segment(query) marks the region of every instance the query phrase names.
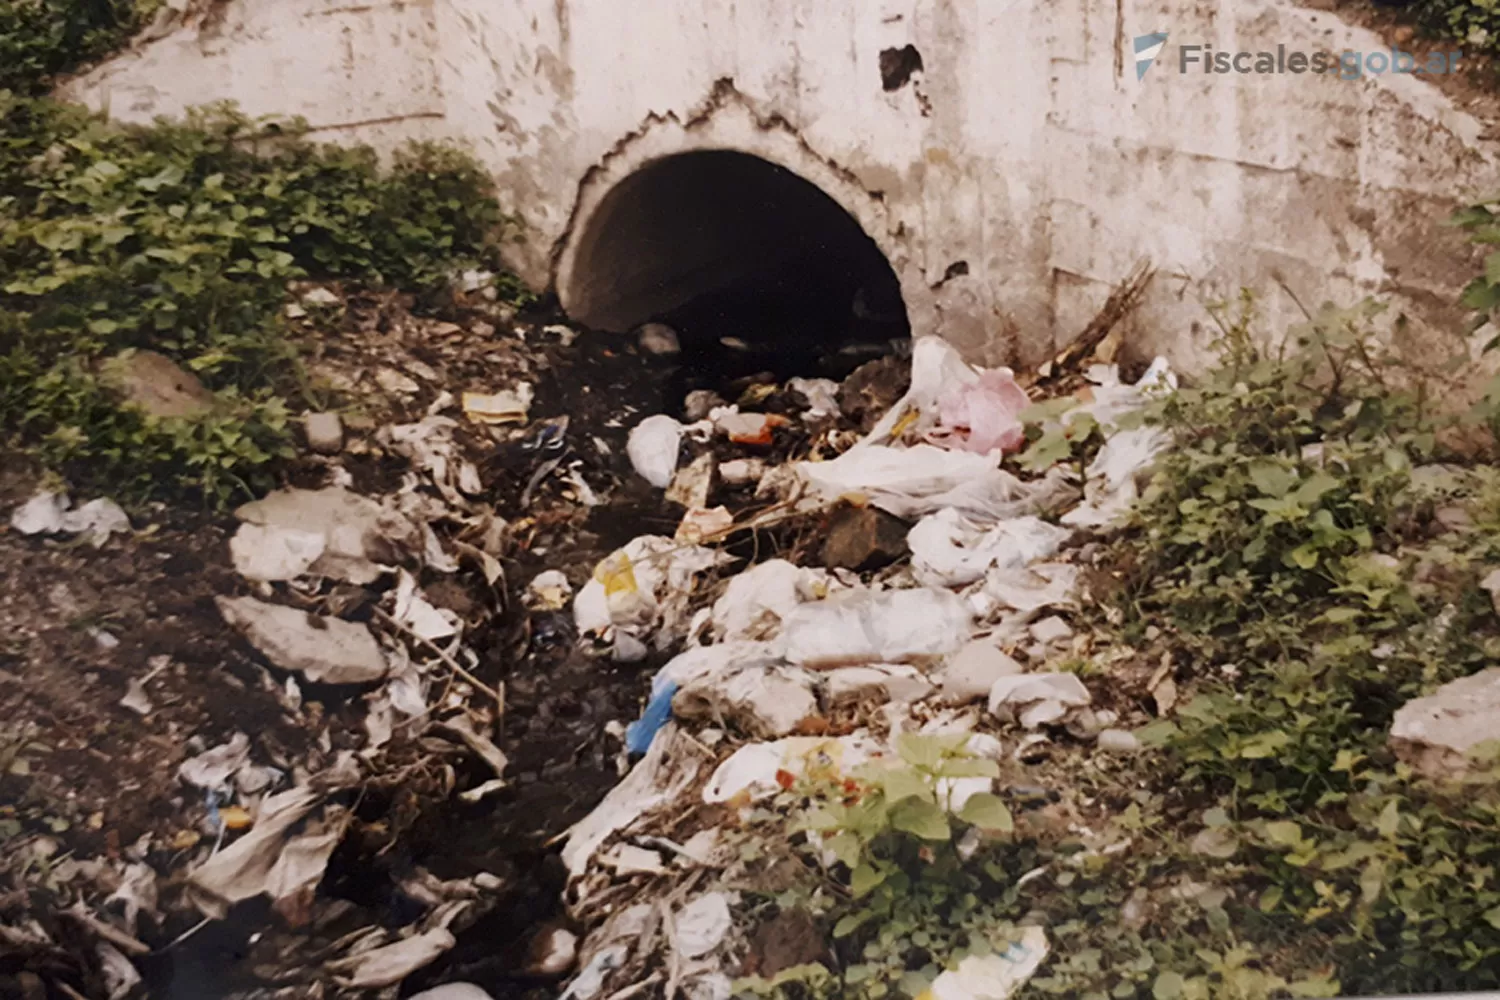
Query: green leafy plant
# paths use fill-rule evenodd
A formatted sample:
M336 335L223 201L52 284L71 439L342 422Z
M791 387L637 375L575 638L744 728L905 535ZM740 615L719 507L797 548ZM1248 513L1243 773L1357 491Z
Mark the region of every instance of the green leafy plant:
M1500 9L1490 0L1419 0L1412 10L1418 23L1435 35L1456 40L1464 46L1466 54L1487 55L1500 51Z
M248 119L227 106L196 111L183 120L142 128L107 124L74 108L0 92L0 398L0 422L76 483L118 490L133 498L198 492L217 503L264 486L273 464L290 453L286 398L299 392L295 352L281 315L289 280L335 278L404 288L435 307L455 277L467 269L501 270L497 252L509 226L480 167L451 149L414 144L382 171L372 150L315 145L300 138L301 123ZM100 374L111 358L136 347L160 352L197 374L215 394L215 404L203 417L159 420L122 406Z
M159 0L0 0L0 88L28 94L41 93L54 77L100 57L119 47L136 31L145 25L161 5Z
M1254 889L1254 904L1235 908L1231 920L1265 941L1288 940L1301 929L1336 959L1344 988L1422 990L1492 987L1500 981L1500 789L1481 774L1458 792L1418 780L1384 745L1395 711L1407 700L1500 658L1491 601L1476 587L1481 567L1497 554L1486 530L1450 531L1433 522L1437 502L1493 510L1493 478L1437 465L1439 423L1396 361L1382 353L1369 324L1379 309L1366 303L1350 311L1326 307L1273 355L1261 350L1243 322L1225 324L1224 365L1199 384L1159 403L1152 414L1177 440L1137 510L1134 533L1122 546L1137 585L1125 597L1125 634L1139 643L1151 631L1168 649L1195 696L1141 736L1166 749L1168 806L1202 815L1196 863ZM1169 979L1169 994L1187 996L1186 980Z

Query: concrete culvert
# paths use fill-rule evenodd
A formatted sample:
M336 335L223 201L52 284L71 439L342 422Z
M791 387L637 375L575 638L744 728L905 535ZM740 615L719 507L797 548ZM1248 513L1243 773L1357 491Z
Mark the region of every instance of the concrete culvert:
M625 334L650 323L665 323L680 337L683 367L697 370L704 382L766 369L781 375L842 374L866 359L895 350L911 335L897 277L877 245L839 204L813 184L782 167L755 156L734 151L714 150L685 153L654 160L620 182L603 198L577 238L570 268L559 276L559 298L573 320L592 328Z

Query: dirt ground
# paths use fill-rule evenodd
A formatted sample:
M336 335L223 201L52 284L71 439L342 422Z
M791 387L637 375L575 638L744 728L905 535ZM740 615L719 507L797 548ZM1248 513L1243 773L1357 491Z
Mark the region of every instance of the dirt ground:
M39 921L61 948L9 948L0 959L0 997L106 996L99 972L85 957L83 929L59 908L64 900L107 896L121 862L144 861L158 874L164 923L143 916L138 935L153 950L138 960L152 997L317 996L318 964L338 937L363 926L408 924L424 907L400 887L416 873L454 881L487 872L504 885L451 952L407 981L401 995L456 977L480 983L496 997L551 996L554 979L521 974L532 939L559 917L562 871L546 842L584 815L618 779L619 742L605 724L634 719L659 655L625 668L578 650L570 611L528 613L520 601L525 585L543 569L561 569L580 587L602 556L638 533L671 533L677 519L629 470L625 435L642 416L669 409L663 396L669 368L619 337L575 333L540 317L520 322L525 340L498 334L482 320L456 325L413 319L398 300L356 295L327 325L309 372L346 392L381 364L413 377L417 392L365 396L364 411L345 414L353 443L339 460L359 492L375 493L398 484L407 463L367 444L376 424L415 417L441 392L488 391L527 376L536 387L527 433L567 416L564 459L605 502L590 508L559 474L541 478L524 509L521 498L544 456L521 435L505 443L470 434L464 441L482 474L486 499L511 526L499 595L475 571L421 580L433 602L481 624L469 637L484 683L505 686L505 712L497 741L509 759L509 788L468 806L448 793L483 781L485 768L458 748L434 756L430 741L393 739L354 802L355 823L332 859L313 910L290 922L257 903L240 904L227 920L196 927L196 914L175 904L192 850L215 837L210 806L176 776L180 762L241 732L250 735L253 758L290 772L316 771L338 751L363 744L361 691L304 683L299 708L285 698L286 673L271 667L223 623L213 598L248 592L229 559L234 517L160 505L130 511L134 533L103 546L0 532L0 923ZM12 460L0 480L0 506L9 511L38 487L34 471ZM326 461L311 456L289 474L292 484L317 487L327 477ZM151 707L144 715L120 704L132 679L143 681Z

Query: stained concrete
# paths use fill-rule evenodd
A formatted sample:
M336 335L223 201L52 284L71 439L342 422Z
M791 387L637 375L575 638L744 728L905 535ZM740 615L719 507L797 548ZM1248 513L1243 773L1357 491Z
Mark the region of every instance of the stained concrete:
M1177 74L1181 43L1210 44L1219 49L1388 50L1380 38L1329 13L1265 0L1154 0L1130 5L1068 0L829 0L816 4L766 0L427 0L352 4L329 0L218 0L191 11L174 30L68 84L66 94L137 121L214 99L236 99L251 113L301 113L323 137L392 146L405 138L447 137L465 143L491 171L530 236L511 262L531 283L556 286L565 305L609 324L635 318L643 288L626 277L646 266L624 247L649 255L670 201L655 191L649 219L614 195L670 157L702 150L738 150L786 170L824 192L875 242L896 275L915 332L941 331L978 361L1036 363L1075 333L1138 259L1150 258L1162 272L1134 321L1133 350L1166 352L1188 368L1204 362L1213 330L1204 305L1255 287L1267 331L1280 332L1300 317L1298 306L1380 293L1411 321L1407 337L1432 358L1464 346L1453 301L1475 259L1459 233L1435 225L1460 195L1495 185L1497 148L1480 121L1422 78ZM1168 44L1144 79L1136 80L1130 39L1166 30ZM685 288L705 279L688 271L689 222L675 221L677 272L649 277ZM698 264L735 273L745 261L716 251ZM725 185L720 222L741 192Z

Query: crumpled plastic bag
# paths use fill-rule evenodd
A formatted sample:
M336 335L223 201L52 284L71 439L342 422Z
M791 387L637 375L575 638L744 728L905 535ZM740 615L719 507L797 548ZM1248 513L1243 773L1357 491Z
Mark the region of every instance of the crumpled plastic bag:
M991 567L1020 567L1037 560L1051 558L1072 534L1070 530L1058 527L1031 515L1004 520L985 531L954 509L948 508L925 517L912 528L907 539L912 555L912 571L918 582L928 586L959 587L981 580Z
M907 448L876 446L854 448L827 462L799 462L796 467L811 495L828 502L849 495L865 496L870 504L909 521L949 507L976 519L993 521L1058 508L1077 498L1079 491L1070 480L1072 473L1060 466L1049 469L1041 479L1025 482L999 467L995 457L966 451L951 451L926 443Z
M934 661L957 651L969 639L972 618L967 604L955 594L942 589L918 588L880 592L864 590L837 594L825 600L799 605L784 621L782 638L787 661L813 670L873 663L921 663Z
M648 417L630 431L627 442L627 454L636 472L655 488L664 489L670 486L678 465L679 451L685 427L678 421L664 413Z
M609 627L638 627L647 632L656 630L659 636L668 638L685 633L687 607L695 576L733 558L708 548L682 544L663 536L639 536L600 561L591 580L579 590L574 600L574 618L580 634L598 633Z
M1014 380L1013 374L1008 368L986 370L974 381L961 383L945 390L937 400L940 425L927 435L927 440L976 453L987 454L997 449L1003 452L1017 452L1025 442L1024 427L1018 416L1031 404L1028 395Z

